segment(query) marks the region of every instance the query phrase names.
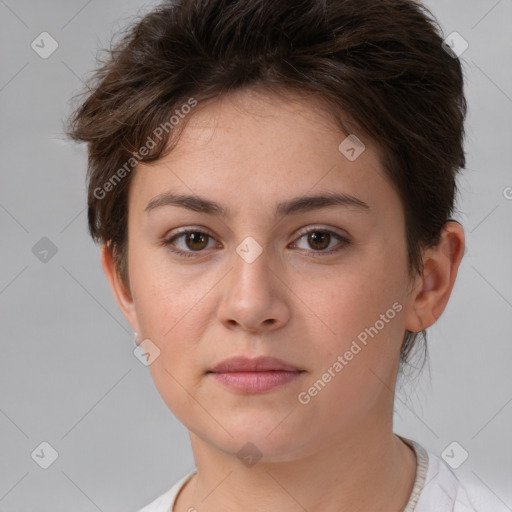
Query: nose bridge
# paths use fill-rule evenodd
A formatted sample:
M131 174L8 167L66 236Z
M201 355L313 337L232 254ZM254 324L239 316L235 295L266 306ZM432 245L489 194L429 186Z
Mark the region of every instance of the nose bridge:
M219 310L220 320L227 326L238 325L245 330L254 331L264 328L275 327L283 324L289 315L288 308L276 285L275 271L272 270L271 251L267 250L252 236L247 236L235 249L232 269Z
M269 298L271 284L270 255L269 250L262 245L252 236L246 236L235 249L236 255L233 262L234 266L231 286L236 289L238 293L242 293L241 299L246 300L246 294L266 296L267 301Z

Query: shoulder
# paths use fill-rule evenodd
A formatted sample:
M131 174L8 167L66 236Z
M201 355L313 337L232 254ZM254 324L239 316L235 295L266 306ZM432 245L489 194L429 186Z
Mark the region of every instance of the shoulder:
M504 505L495 494L479 483L471 481L466 477L457 476L443 460L433 453L422 448L415 442L415 450L423 449L428 459L428 466L423 487L420 492L414 512L510 512L509 508Z
M172 512L172 508L174 505L177 496L181 490L188 481L195 473L195 471L186 475L179 480L167 491L150 503L137 511L138 512Z

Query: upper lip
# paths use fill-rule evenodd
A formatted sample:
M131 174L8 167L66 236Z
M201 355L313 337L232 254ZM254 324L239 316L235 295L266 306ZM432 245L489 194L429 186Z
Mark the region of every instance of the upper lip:
M218 373L239 372L259 372L276 370L279 371L292 371L297 372L302 370L277 358L263 356L251 359L243 356L238 356L227 359L217 364L210 372Z

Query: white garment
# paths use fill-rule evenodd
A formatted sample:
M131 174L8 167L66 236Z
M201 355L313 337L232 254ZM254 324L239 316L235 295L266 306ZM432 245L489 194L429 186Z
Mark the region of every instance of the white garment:
M399 436L400 438L414 449L417 459L417 465L415 482L407 504L403 512L512 512L509 508L504 505L484 487L464 484L458 479L446 463L434 454L426 450L416 442ZM186 475L173 485L170 489L155 500L136 512L172 512L178 493L196 472L195 471Z

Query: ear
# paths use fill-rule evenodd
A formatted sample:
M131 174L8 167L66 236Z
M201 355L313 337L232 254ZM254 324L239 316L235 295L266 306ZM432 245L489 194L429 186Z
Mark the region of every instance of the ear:
M109 283L115 299L122 313L135 332L139 332L139 327L134 302L130 290L123 281L118 272L115 263L114 257L112 251L105 245L103 245L101 251L101 261L103 269Z
M425 250L423 256L423 274L417 278L411 297L412 303L406 317L406 329L413 332L418 332L431 326L440 317L446 306L454 285L460 263L464 254L465 239L463 227L457 221L448 221L444 226L438 244L434 247Z

